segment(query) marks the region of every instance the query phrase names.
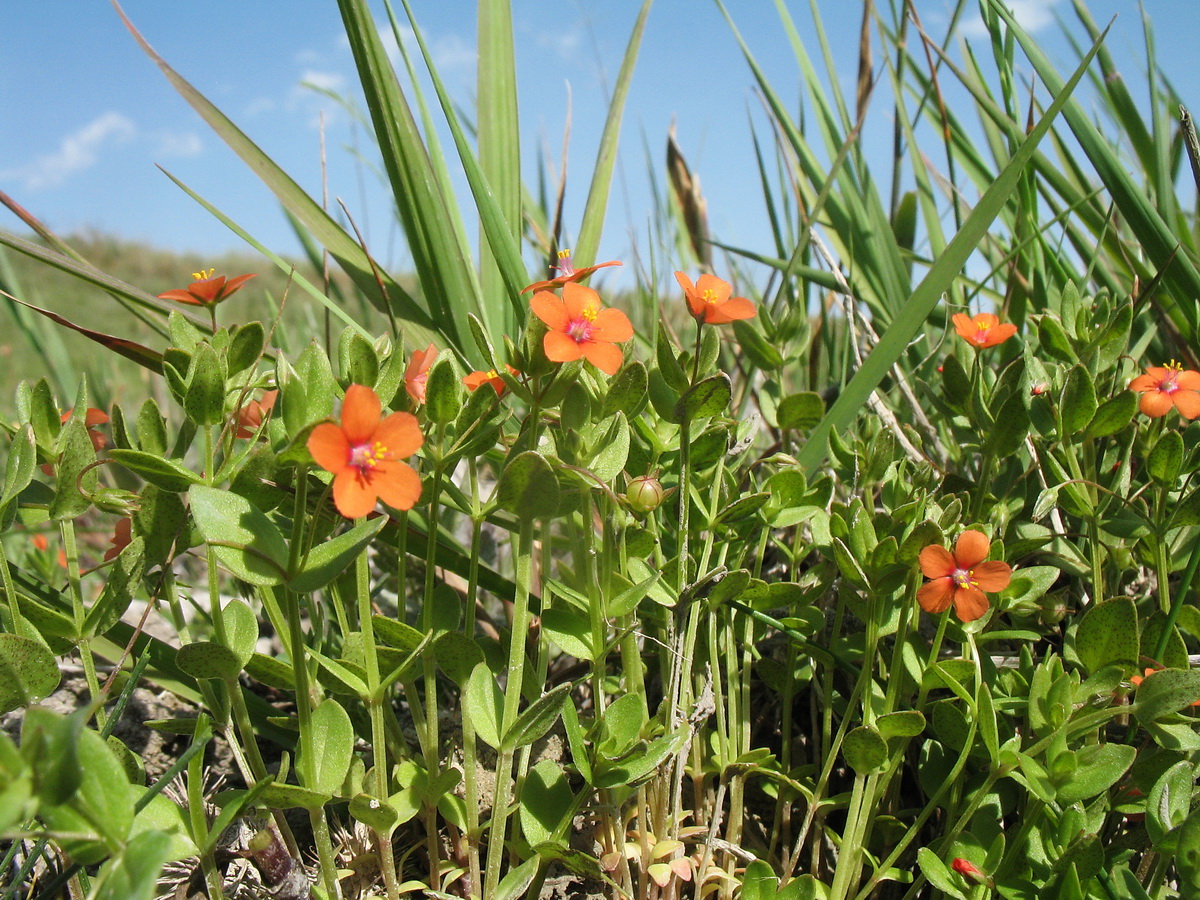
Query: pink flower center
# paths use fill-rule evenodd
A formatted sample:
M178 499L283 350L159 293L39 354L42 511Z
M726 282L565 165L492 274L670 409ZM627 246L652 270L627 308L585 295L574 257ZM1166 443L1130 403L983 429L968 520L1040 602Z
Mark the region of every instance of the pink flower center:
M553 267L560 273L560 277L568 277L575 274L575 269L572 262L570 249L558 251L557 255L559 262L558 266Z
M1179 390L1178 379L1184 370L1181 364L1173 360L1163 367L1166 373L1163 377L1158 386L1157 391L1170 395Z
M568 323L567 334L578 343L585 343L591 341L594 328L594 323L598 310L591 308L585 308L582 312L580 318L572 320Z
M956 587L960 589L966 589L975 586L977 587L977 583L973 579L973 571L968 569L955 568L950 576Z
M982 344L986 343L989 334L990 328L981 324L977 324L976 329L976 334L974 340L977 344Z
M388 448L380 442L376 441L371 443L361 444L351 448L350 465L358 469L363 474L369 474L382 461L388 459Z

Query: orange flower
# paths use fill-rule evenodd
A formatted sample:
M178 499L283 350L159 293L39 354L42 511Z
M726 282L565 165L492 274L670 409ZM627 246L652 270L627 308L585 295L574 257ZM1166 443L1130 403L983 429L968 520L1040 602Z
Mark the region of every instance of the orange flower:
M983 349L998 345L1014 335L1018 329L1011 323L1000 324L998 317L990 313L981 313L971 317L964 313L957 313L952 318L958 335L978 349Z
M347 389L342 409L341 425L328 422L316 425L306 444L317 464L334 474L333 495L337 510L347 518L360 518L372 511L379 499L398 510L411 509L421 495L421 480L413 468L398 460L412 455L422 446L423 438L415 417L409 413L397 412L382 418L382 403L373 389L354 383Z
M729 297L733 289L728 282L709 274L701 274L695 286L684 272L675 272L675 278L684 291L690 311L698 321L708 324L725 324L736 320L753 318L756 314L756 308L753 302L743 297Z
M598 294L593 290L573 282L564 283L562 299L547 290L535 293L531 300L531 310L549 329L544 338L544 350L548 359L554 362L569 362L583 357L610 376L617 372L623 362L623 353L615 344L630 340L633 335L632 325L624 313L618 310L602 308Z
M1143 375L1135 377L1129 386L1131 390L1143 393L1138 403L1141 412L1150 417L1162 417L1174 407L1178 409L1181 415L1190 420L1200 417L1200 373L1184 368L1179 362L1172 361L1161 367L1148 367Z
M118 521L110 541L111 547L104 553L104 560L108 561L117 557L131 541L132 537L131 528L132 522L129 517L124 517Z
M412 354L406 369L404 378L406 391L416 404L421 404L425 402L426 388L428 377L428 372L438 353L436 346L432 343L424 350L415 350Z
M159 299L175 300L186 304L204 306L213 306L226 299L242 287L250 279L256 274L244 274L227 280L226 276L214 276L214 269L210 269L193 274L193 282L184 289L174 289L158 295Z
M1003 590L1010 582L1012 569L1007 563L996 561L984 562L990 547L987 537L979 531L967 530L958 537L953 554L939 545L926 546L919 554L919 563L923 574L931 580L918 590L917 598L921 608L930 613L941 613L953 604L957 616L966 623L981 617L988 610L988 601L984 593Z
M575 270L571 260L571 251L567 249L558 251L559 265L550 268L559 272L559 275L549 280L536 282L523 288L521 294L544 289L553 289L570 282L578 282L588 277L595 271L603 267L618 266L623 264L618 261L609 261Z
M462 381L467 388L473 392L484 384L491 384L498 397L503 396L508 387L496 369L486 371L476 370L463 377ZM506 363L506 367L515 378L519 371Z
M237 412L235 438L248 439L255 437L268 413L272 410L278 396L278 390L268 390L263 392L260 399L250 401Z

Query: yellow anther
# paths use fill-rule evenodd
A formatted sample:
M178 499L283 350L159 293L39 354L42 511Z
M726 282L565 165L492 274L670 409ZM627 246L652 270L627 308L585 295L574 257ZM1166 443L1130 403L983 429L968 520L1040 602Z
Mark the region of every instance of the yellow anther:
M193 279L198 281L201 280L206 280L212 278L215 272L215 268L210 268L208 269L193 273Z

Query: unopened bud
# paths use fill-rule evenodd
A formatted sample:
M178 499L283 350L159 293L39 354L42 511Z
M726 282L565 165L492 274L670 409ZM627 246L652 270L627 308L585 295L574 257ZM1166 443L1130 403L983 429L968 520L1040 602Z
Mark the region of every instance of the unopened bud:
M626 500L631 508L636 512L647 513L657 508L664 500L666 493L661 483L656 477L647 475L638 477L631 480L625 493Z

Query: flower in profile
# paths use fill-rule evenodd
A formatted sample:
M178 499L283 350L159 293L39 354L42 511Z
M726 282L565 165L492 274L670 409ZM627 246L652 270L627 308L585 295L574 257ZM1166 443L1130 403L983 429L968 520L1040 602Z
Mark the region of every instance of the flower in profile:
M400 411L382 418L382 403L374 389L353 383L346 391L340 424L328 422L317 425L309 436L307 446L317 464L334 474L333 495L337 510L347 518L360 518L372 511L379 499L395 509L407 510L413 507L421 495L421 480L414 469L400 460L413 454L422 446L423 438L415 416Z
M581 281L600 268L623 265L620 261L609 261L576 270L572 263L570 249L558 251L557 256L560 263L552 268L560 274L548 280L532 283L521 290L522 294L537 290L554 289L567 283Z
M684 272L675 272L676 281L684 291L691 314L700 322L706 324L724 324L737 320L753 318L756 314L756 308L753 302L743 297L731 297L732 287L728 282L709 274L702 274L694 285Z
M1138 406L1142 413L1153 418L1164 416L1174 407L1188 420L1200 417L1200 373L1183 367L1178 361L1172 361L1161 367L1147 367L1145 373L1134 378L1129 386L1131 390L1142 393Z
M941 613L952 605L958 618L965 623L980 618L988 610L988 601L984 592L1002 591L1010 582L1012 569L1008 564L998 561L984 561L991 546L988 538L980 531L968 530L959 535L953 553L938 545L927 546L919 553L919 565L926 578L932 579L918 590L917 598L921 608L930 613Z
M1001 344L1016 333L1017 327L1010 323L1001 324L998 317L991 313L981 313L972 317L964 313L957 313L952 318L958 335L978 349L984 349Z
M214 277L214 269L210 269L204 271L193 273L193 280L187 288L170 290L158 295L159 299L173 300L190 305L213 306L226 299L242 287L250 279L256 274L245 274L230 278L223 275Z
M951 864L951 868L965 879L976 884L986 885L991 886L994 881L975 865L965 858L955 858Z
M110 541L111 546L105 551L104 560L109 561L119 555L132 540L132 534L131 530L132 522L131 518L125 517L120 519L115 527L114 533Z
M426 349L413 351L405 371L404 379L406 391L416 404L421 404L425 402L426 388L429 370L436 358L438 350L432 342Z
M248 439L255 437L274 405L278 396L278 390L265 390L262 394L260 399L250 401L237 412L235 438Z
M632 326L626 315L619 310L602 307L597 293L591 289L573 282L564 283L562 299L548 291L540 291L531 298L531 309L548 328L543 344L547 358L554 362L569 362L583 357L610 376L617 372L623 362L623 353L616 344L630 340L633 336Z
M467 389L473 392L483 385L488 383L495 390L497 397L501 397L507 389L507 385L495 368L487 371L477 370L465 375L462 380ZM506 367L514 377L519 374L517 369L506 363Z

